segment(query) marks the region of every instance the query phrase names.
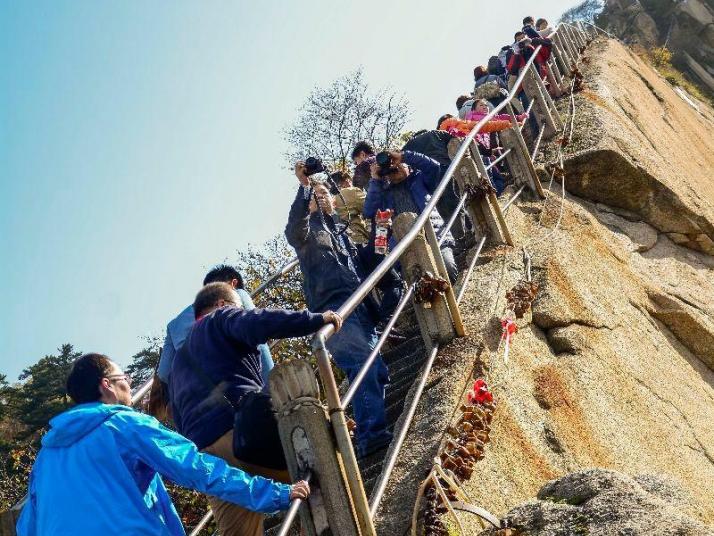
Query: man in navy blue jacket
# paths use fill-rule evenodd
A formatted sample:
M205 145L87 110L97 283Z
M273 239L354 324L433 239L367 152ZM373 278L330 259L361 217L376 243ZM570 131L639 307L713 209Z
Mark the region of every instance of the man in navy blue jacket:
M336 225L336 216L332 197L328 188L319 182L311 186L302 163L298 161L294 171L301 185L291 207L285 233L288 241L296 250L303 276L303 287L307 304L311 310L338 309L359 286L364 272L355 246L346 233ZM356 450L358 456L363 457L385 447L391 439L391 435L386 429L385 404L385 387L388 382L388 370L379 354L368 371L354 397L354 414L357 425L356 434ZM336 364L347 374L349 381L353 381L378 340L374 319L364 302L346 319L342 331L328 339L327 346Z
M289 479L269 395L263 392L264 382L261 372L261 358L258 346L271 339L297 337L311 334L327 323L333 323L338 331L342 323L340 317L331 311L315 314L308 311L295 312L278 309L256 309L248 311L241 308L239 295L229 283L217 282L205 285L197 295L193 305L196 320L186 340L175 356L170 377L170 395L174 421L178 431L205 452L222 458L232 465L261 476L283 481ZM224 535L263 535L263 515L210 496L209 501L217 521L220 533Z
M431 158L416 152L406 150L390 152L392 170L388 175L380 176L378 164L373 164L371 168L371 178L364 208L364 217L373 218L378 210L393 209L393 218L403 212L412 212L418 215L422 212L439 183L441 175L439 163ZM455 282L457 275L457 269L453 253L453 237L449 234L440 249L451 283ZM440 238L444 222L435 210L430 216L436 235Z

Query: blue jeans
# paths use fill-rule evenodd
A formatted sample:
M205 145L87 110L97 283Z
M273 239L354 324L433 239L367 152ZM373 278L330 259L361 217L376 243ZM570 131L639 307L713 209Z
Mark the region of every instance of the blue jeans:
M357 426L356 435L356 448L358 455L373 445L388 441L392 435L386 430L385 401L385 387L389 380L388 370L380 355L378 355L354 396L353 401L354 414ZM337 365L346 373L351 384L378 340L375 327L365 306L361 304L344 322L341 330L327 341L326 345Z
M377 322L386 322L390 319L402 296L403 290L402 280L397 269L393 266L378 282L377 287L382 293L382 297L381 302L376 311ZM377 254L374 250L374 231L369 242L363 246L358 246L358 253L365 272L365 276L369 275L380 263L384 259L384 255ZM395 266L399 266L398 262Z

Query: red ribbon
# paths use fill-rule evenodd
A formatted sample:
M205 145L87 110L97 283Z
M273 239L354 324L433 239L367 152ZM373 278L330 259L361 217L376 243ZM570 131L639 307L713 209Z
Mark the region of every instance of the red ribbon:
M474 382L472 390L468 391L467 395L467 399L470 404L476 404L493 403L493 395L488 389L486 382L481 377Z
M502 338L508 342L510 342L512 336L519 330L514 320L506 318L501 320L502 330L503 328Z
M514 320L507 318L501 319L502 331L502 340L505 340L504 358L504 362L507 363L508 361L511 340L513 336L519 330Z

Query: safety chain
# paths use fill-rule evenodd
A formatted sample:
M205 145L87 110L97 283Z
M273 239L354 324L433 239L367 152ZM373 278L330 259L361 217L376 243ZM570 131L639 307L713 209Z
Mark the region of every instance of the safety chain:
M419 507L422 496L425 500L423 519L423 536L447 536L449 532L441 516L447 512L451 515L459 527L461 534L466 534L454 510L459 505L469 505L472 501L460 486L463 481L470 479L476 463L483 458L485 447L489 440L490 429L495 407L492 395L483 379L479 378L467 394L467 403L460 407L461 415L455 425L451 426L447 429L447 435L441 446L430 473L420 486L412 517L412 535L416 536ZM472 506L468 511L481 510ZM496 520L486 517L493 525Z
M479 201L487 197L491 194L495 194L496 190L493 186L488 178L480 174L480 179L478 185L470 184L466 185L465 192L469 201Z
M536 296L539 287L537 283L523 279L516 284L513 288L506 292L507 309L513 311L517 319L521 319L529 310Z
M427 271L416 281L415 286L414 299L415 303L423 304L423 308L431 308L432 303L436 300L439 295L443 295L449 288L449 282L445 279L432 273Z

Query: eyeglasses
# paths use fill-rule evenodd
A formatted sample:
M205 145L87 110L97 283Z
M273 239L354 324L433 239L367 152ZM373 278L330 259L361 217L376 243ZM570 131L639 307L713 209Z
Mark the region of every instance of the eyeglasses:
M115 375L108 376L105 378L109 380L112 382L120 381L121 380L125 380L129 386L130 384L131 386L132 381L130 376L126 374L119 374Z

